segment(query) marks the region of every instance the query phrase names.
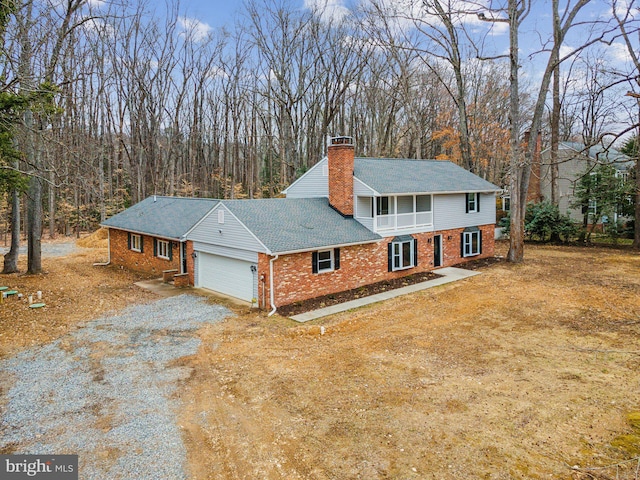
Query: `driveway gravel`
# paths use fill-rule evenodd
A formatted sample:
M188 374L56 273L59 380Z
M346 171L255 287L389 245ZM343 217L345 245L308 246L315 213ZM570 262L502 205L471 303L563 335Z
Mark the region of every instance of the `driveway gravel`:
M84 250L77 246L74 240L69 241L51 243L43 242L41 246L41 253L44 258L67 256L82 250ZM27 248L24 243L19 249L19 254L23 255L27 255ZM0 247L0 256L8 253L10 247Z
M0 403L0 451L24 454L79 454L80 479L187 479L186 453L176 415L179 404L179 382L190 375L189 367L178 366L177 359L196 353L200 343L195 332L204 325L218 322L231 313L225 307L208 304L205 299L190 295L179 295L149 304L133 306L112 316L103 317L45 346L30 349L0 363L0 391L4 397Z

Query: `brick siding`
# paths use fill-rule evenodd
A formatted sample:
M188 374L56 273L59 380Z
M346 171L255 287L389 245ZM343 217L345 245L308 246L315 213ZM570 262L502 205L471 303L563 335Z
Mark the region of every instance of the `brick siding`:
M354 211L353 200L353 181L354 159L354 147L351 145L332 145L328 147L328 164L329 176L328 180L329 192L329 203L337 210L345 216L353 216Z
M274 263L275 305L281 306L316 297L356 288L381 281L397 278L434 269L433 235L442 235L442 253L443 266L452 266L480 258L492 257L494 253L494 225L480 226L482 233L482 253L476 256L463 258L461 254L461 239L464 228L436 232L422 233L413 235L418 241L418 265L410 269L392 272L388 272L388 245L393 236L376 243L340 248L340 269L329 272L316 274L312 273L312 252L307 252L281 256ZM259 282L259 302L261 307L265 308L269 307L269 261L272 257L259 253L258 270L260 279L264 275L264 282ZM266 305L262 304L263 288Z
M180 270L180 246L179 242L170 242L172 250L172 261L154 256L153 240L153 236L142 235L143 252L138 252L131 250L128 246L128 232L115 229L109 229L110 241L110 253L111 263L135 271L150 274L157 274L159 278L164 270L175 269Z

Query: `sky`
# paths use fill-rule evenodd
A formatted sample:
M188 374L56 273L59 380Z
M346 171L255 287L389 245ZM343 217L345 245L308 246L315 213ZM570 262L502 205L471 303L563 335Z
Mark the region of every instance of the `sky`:
M235 22L242 18L244 11L244 0L180 0L179 8L180 14L179 22L182 29L191 31L195 42L221 29L233 31ZM523 77L536 84L542 75L547 55L535 55L541 50L541 42L550 38L551 26L551 0L532 0L532 10L520 30L520 58ZM508 27L506 23L492 23L480 21L476 14L466 15L464 21L468 30L473 33L484 32L485 48L482 55L491 56L508 53ZM287 4L302 10L327 5L329 14L343 17L349 15L351 10L372 0L257 0L271 2L276 5ZM601 45L602 54L616 71L630 71L629 55L626 46L619 40L609 46ZM579 13L579 19L585 21L595 20L607 21L612 19L610 0L593 0ZM560 53L567 53L582 44L585 29L573 28L567 37ZM506 0L475 0L471 2L460 0L447 0L451 3L463 6L482 4L486 5L506 3ZM376 0L396 6L408 3L419 3L421 0ZM161 15L162 3L149 0L146 5ZM99 8L110 0L87 0L91 5ZM615 0L621 8L628 4L638 0ZM563 6L568 2L573 6L577 0L565 0L559 3ZM636 13L636 21L640 21L640 15ZM405 28L410 24L405 21Z
M204 34L212 30L225 27L231 31L236 20L243 10L243 2L238 0L182 0L181 9L184 15L183 21L189 26L195 26ZM524 59L539 49L541 36L550 31L550 0L534 0L532 10L525 24L521 30L520 49ZM292 3L302 9L327 3L331 11L341 14L348 13L348 9L367 0L292 0ZM581 12L581 18L611 18L610 8L605 0L594 0ZM494 26L493 33L488 41L495 42L495 48L506 51L508 47L508 34L506 24L502 23ZM622 58L626 57L624 47L620 44L611 47L611 55ZM487 29L487 23L478 21L474 16L470 16L473 22L471 28ZM569 37L565 51L570 48L572 42L577 44L580 39ZM623 5L631 0L616 0ZM489 4L491 0L479 0L479 2ZM387 0L398 3L404 0ZM463 4L468 2L457 0Z

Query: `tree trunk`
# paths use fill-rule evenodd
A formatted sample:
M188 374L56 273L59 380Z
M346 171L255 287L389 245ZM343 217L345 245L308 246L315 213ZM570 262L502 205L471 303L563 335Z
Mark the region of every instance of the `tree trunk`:
M550 174L550 179L551 203L557 206L559 202L558 175L559 176L558 156L559 144L559 131L561 106L559 89L560 81L560 64L558 64L554 70L553 77L553 103L551 121L551 134L550 157L550 164L549 168Z
M640 250L640 157L636 159L635 172L636 180L635 203L635 217L634 238L633 245L632 245L634 249Z
M49 198L49 237L53 239L56 235L56 205L55 182L55 171L53 169L50 171Z
M519 24L517 0L509 0L509 27L510 49L510 121L511 125L510 138L510 184L511 206L510 241L510 245L507 257L508 261L518 263L524 260L524 221L526 202L522 202L521 188L525 189L526 196L526 187L521 186L521 172L523 168L520 147L520 116L518 64L519 63L518 44ZM538 138L534 136L534 141Z
M14 188L11 193L12 197L11 235L11 246L9 252L4 257L3 274L15 273L19 272L18 267L18 261L20 241L20 194L18 190Z
M42 223L42 180L38 175L33 175L30 180L28 194L28 235L27 239L28 243L28 266L27 273L32 274L36 274L41 272L41 245Z

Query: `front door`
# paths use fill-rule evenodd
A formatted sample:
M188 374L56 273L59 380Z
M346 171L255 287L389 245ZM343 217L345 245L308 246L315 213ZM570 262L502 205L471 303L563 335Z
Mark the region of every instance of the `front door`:
M433 240L434 244L434 267L438 267L442 266L442 236L440 235L435 235Z
M187 273L187 246L186 242L181 242L181 273Z

